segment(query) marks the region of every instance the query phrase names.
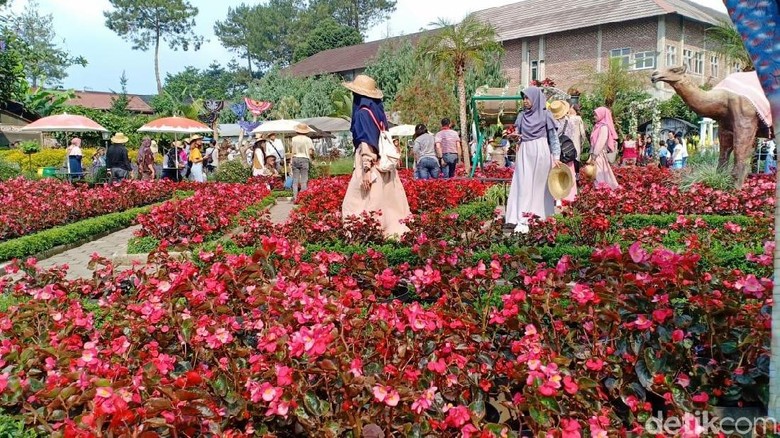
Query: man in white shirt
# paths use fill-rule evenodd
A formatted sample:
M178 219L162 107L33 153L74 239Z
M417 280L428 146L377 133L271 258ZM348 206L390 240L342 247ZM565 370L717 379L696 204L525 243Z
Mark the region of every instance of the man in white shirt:
M277 139L276 133L269 134L265 152L265 157L273 155L277 157L276 163L277 171L280 167L281 163L283 163L285 151L285 147L281 139Z

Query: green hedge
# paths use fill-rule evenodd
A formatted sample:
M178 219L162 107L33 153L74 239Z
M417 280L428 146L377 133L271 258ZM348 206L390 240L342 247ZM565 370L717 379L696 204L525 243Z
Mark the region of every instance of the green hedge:
M62 226L53 228L0 243L0 261L5 261L17 258L27 257L47 251L58 246L71 244L104 233L110 232L131 226L138 215L149 211L151 205L132 209L123 212L113 213L88 219Z
M0 413L0 438L36 438L40 435L33 430L26 427L23 416L13 416Z

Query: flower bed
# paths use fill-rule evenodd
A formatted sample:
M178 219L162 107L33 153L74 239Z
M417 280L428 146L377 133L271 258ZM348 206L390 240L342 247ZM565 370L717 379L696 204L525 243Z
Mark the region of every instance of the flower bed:
M564 257L557 265L520 272L512 268L526 257L497 255L488 263L471 264L465 256L467 249L434 242L419 244L415 251L428 260L423 268L389 268L381 253L349 258L322 251L309 263L302 261L303 247L280 237L266 237L254 258L202 253L198 264L157 258L159 266L116 275L110 266L99 271L98 280L67 282L61 272L36 272L32 266L23 267L31 275L13 284L2 282L3 291L18 300L0 315L4 372L0 376L0 395L5 405L28 418L42 432L60 431L67 436L131 435L143 430L165 435L170 429L189 436L207 433L223 436L284 435L293 429L306 436L338 436L350 432L359 437L373 427L406 435L419 432L439 436L510 436L520 425L536 434L615 436L631 430L640 433L653 408L663 408L670 417L717 402L761 400L768 376L769 280L720 269L704 271L697 267L698 255L657 249L650 254L635 246L625 253L614 247L594 251L591 266L583 269ZM390 297L399 289L411 289L429 305L397 302ZM516 418L502 422L490 404L501 403Z
M129 181L119 184L90 188L86 186L70 184L53 179L34 181L19 178L0 183L0 202L3 206L0 216L0 241L83 219L146 205L170 198L176 188L182 187L168 181L155 181L149 182Z
M214 183L198 187L193 196L182 199L170 200L154 208L147 214L139 216L138 221L142 227L138 233L138 237L152 237L169 244L202 243L205 237L226 229L230 226L234 217L241 211L265 198L270 192L265 182L260 179L253 179L247 184Z

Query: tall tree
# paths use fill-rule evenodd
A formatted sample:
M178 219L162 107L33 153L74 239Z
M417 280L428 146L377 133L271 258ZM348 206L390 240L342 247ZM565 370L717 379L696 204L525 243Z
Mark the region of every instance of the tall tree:
M431 24L440 28L421 42L420 49L420 55L422 59L429 59L441 68L452 73L456 79L459 99L461 144L466 172L470 172L467 113L466 86L466 77L468 69L472 67L477 74L482 71L489 60L497 53L501 53L504 49L498 40L495 28L491 25L481 21L473 15L469 15L461 23L454 25L444 20Z
M18 48L18 41L13 33L4 27L0 27L0 77L3 77L0 81L0 107L10 100L19 100L25 96L28 85L25 79L22 57Z
M419 69L420 65L416 51L410 42L405 41L400 44L395 44L387 43L381 47L378 54L369 64L366 68L365 73L375 79L378 87L382 90L387 102L392 102L395 98L396 94L404 84L408 83Z
M711 44L713 50L724 57L731 62L737 63L741 66L743 71L754 71L753 62L743 42L740 34L735 26L731 22L725 21L715 26L711 27L706 30L707 41Z
M170 48L175 50L180 47L186 51L192 45L197 51L203 41L203 37L194 34L192 30L195 25L195 18L199 11L186 0L109 0L114 10L104 12L107 27L115 32L121 37L133 43L133 49L145 51L149 49L150 45L154 46L155 71L158 93L162 92L162 85L159 69L159 51L161 42L167 42Z
M396 8L397 0L312 0L310 4L311 8L322 8L328 16L332 16L338 23L354 28L364 35L370 28L386 19Z
M304 40L296 45L294 51L293 62L297 62L318 53L326 50L359 44L363 42L362 34L357 30L351 27L339 24L331 18L328 18L319 22L312 32L308 34Z
M225 48L238 54L247 61L247 67L251 76L252 72L254 55L253 50L253 46L255 38L257 22L254 18L256 14L256 6L249 6L243 3L235 8L229 8L227 16L224 21L217 21L214 26L214 30L215 34Z
M72 56L57 44L56 34L54 30L52 14L40 14L38 0L29 0L21 14L11 17L11 26L16 34L22 49L21 54L23 59L25 74L33 87L45 84L51 86L59 85L67 75L67 69L74 65L86 66L87 60L80 56Z
M128 82L125 71L123 71L120 80L120 93L113 92L118 95L112 98L112 103L110 111L115 114L119 116L129 116L128 106L130 101L127 91L127 84Z

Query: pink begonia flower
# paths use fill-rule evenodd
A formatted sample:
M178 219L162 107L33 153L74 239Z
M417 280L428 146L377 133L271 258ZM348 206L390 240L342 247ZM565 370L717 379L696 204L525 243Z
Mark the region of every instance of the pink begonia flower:
M281 387L285 387L293 384L292 369L288 367L277 364L275 367L277 378L277 385Z
M561 425L562 433L561 438L581 438L581 432L580 434L581 426L577 420L573 419L561 418Z
M424 391L423 393L412 405L412 410L418 414L420 414L431 407L434 400L437 389L437 387L433 386Z
M629 247L629 253L634 263L643 263L647 261L649 257L648 252L643 249L640 242L636 242Z
M593 371L598 371L602 370L605 364L604 361L598 358L592 358L587 360L586 364L586 368Z
M349 371L354 377L358 377L363 376L363 366L362 359L358 357L359 358L356 358L351 362Z
M447 365L444 360L440 358L439 360L429 362L427 365L427 369L430 371L440 374L444 374L446 372L447 366Z
M477 428L472 424L467 424L461 428L461 438L467 438L478 437L480 432L478 428Z
M571 291L571 296L578 304L583 305L596 301L596 296L592 289L586 285L576 283Z
M447 416L445 420L445 424L450 427L459 428L471 420L471 416L469 408L465 406L457 406L450 408L447 412Z
M375 385L372 390L372 392L376 400L380 402L384 402L388 394L387 388L385 386L381 385Z

